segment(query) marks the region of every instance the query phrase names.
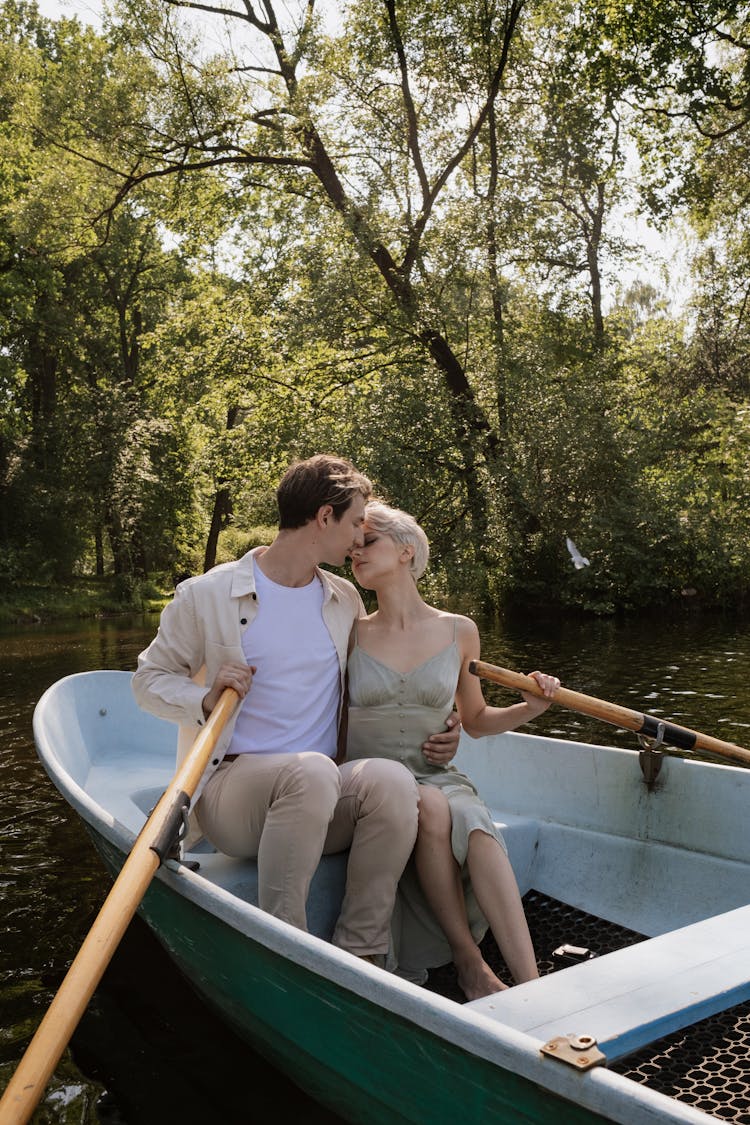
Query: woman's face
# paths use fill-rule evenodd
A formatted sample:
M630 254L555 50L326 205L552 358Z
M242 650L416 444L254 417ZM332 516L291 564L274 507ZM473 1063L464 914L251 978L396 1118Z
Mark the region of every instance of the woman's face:
M388 535L369 526L366 519L363 525L364 545L353 549L351 553L353 573L358 583L365 589L376 589L379 580L393 573L402 564L401 560L409 553L403 544L398 544Z

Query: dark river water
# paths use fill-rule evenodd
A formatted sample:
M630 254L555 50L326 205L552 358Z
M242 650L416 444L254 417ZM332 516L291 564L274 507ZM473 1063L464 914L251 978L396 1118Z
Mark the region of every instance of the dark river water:
M0 1091L5 1086L105 897L108 882L90 841L37 762L31 727L33 708L46 687L65 674L99 668L132 669L138 653L156 631L156 618L143 617L52 627L30 626L0 634ZM215 1019L176 972L138 918L129 929L55 1073L34 1122L178 1123L185 1125L263 1123L296 1117L307 1125L337 1121L242 1044ZM508 619L482 622L483 659L517 670L556 672L567 687L665 718L743 746L750 744L750 696L747 690L750 620L686 615L634 621ZM553 706L534 728L576 740L635 747L635 736ZM502 705L517 697L486 684L486 698Z

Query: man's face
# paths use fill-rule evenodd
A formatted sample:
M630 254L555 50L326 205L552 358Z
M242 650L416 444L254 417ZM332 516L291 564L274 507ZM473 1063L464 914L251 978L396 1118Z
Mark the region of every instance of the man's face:
M366 501L363 496L356 494L338 522L335 519L332 512L325 516L319 539L321 550L321 557L320 561L335 566L341 566L354 548L363 544L363 527Z

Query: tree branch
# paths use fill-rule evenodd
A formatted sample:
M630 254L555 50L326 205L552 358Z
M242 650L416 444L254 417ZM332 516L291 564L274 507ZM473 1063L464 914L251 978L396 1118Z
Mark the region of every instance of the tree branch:
M255 19L248 4L244 5L250 10L243 14L235 9L209 4L200 3L195 0L162 0L166 4L175 8L193 10L235 19L251 23L263 31L263 26Z
M503 42L499 60L490 81L487 98L465 139L437 177L424 202L422 210L416 221L402 265L404 273L407 277L414 263L422 236L438 196L452 174L470 151L497 98L509 56L510 48L518 21L527 0L511 0L505 16L503 30Z
M429 194L429 183L421 155L417 115L410 87L408 66L395 8L395 0L385 0L390 30L398 60L401 82L401 89L406 113L408 146L422 191L423 205Z

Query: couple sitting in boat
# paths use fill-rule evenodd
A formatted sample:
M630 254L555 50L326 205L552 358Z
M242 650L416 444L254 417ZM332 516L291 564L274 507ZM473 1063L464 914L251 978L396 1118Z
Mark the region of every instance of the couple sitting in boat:
M408 514L371 500L371 483L346 460L320 455L290 466L278 487L279 531L272 544L182 583L163 613L157 636L140 657L132 685L141 707L180 724L177 758L182 759L225 688L234 688L242 701L221 736L196 794L186 846L202 835L226 855L257 858L259 907L305 930L307 892L321 855L349 850L345 896L332 941L346 951L417 978L428 968L454 959L461 988L470 1000L506 987L484 961L477 944L489 924L516 983L537 976L536 962L516 882L501 838L471 782L449 764L458 746L459 723L450 712L455 700L461 722L472 737L511 730L539 715L550 704L534 696L507 708L488 707L468 662L479 658L479 635L472 620L427 606L416 589L429 557L425 533ZM359 585L378 594L378 609L368 617L353 585L319 565L341 566L349 556ZM547 697L559 684L554 677L533 673Z

